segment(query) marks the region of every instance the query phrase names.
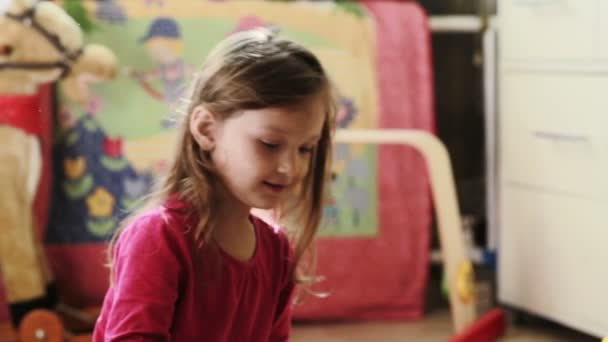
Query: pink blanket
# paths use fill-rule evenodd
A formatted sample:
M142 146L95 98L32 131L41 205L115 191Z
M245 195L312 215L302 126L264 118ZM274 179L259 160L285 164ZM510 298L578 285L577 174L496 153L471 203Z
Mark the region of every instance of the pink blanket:
M418 153L407 147L387 146L379 149L378 163L379 187L379 202L378 213L379 233L374 238L328 238L318 240L318 274L326 276L327 280L317 288L322 291L329 290L332 295L325 299L310 298L294 312L297 319L414 319L423 316L425 291L427 281L430 232L432 217L429 183L424 163ZM365 5L375 21L376 29L377 59L380 94L379 105L379 124L381 128L412 128L434 131L434 117L430 35L425 13L417 4L409 2L369 1Z

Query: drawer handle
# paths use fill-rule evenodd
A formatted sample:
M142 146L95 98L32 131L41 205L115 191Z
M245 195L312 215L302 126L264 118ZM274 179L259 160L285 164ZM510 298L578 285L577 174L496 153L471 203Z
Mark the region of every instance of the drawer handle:
M574 142L572 143L581 142L589 142L589 138L587 135L583 135L569 134L553 132L545 131L534 131L533 134L535 138L550 140L555 141Z

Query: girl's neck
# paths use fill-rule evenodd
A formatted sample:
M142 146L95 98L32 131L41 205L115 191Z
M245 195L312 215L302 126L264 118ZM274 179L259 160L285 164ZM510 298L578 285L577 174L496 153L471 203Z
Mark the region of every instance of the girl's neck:
M248 222L251 208L240 201L226 189L222 187L219 191L219 195L216 202L217 204L216 208L217 212L213 215L216 215L218 226L242 226Z
M240 227L245 227L249 225L250 219L249 221L250 209L248 208L236 208L236 206L231 206L220 203L217 209L216 218L217 229L236 229Z
M216 226L212 237L222 250L236 259L242 261L246 261L251 259L255 253L257 242L254 226L249 218L251 208L247 206L234 197L225 192L224 195L219 196L216 209Z

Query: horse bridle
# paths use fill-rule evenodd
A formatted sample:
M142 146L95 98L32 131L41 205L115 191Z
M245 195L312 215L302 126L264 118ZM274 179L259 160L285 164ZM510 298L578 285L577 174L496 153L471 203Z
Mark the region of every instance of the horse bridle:
M50 69L54 69L58 68L62 70L60 78L64 78L71 72L71 66L82 54L82 47L74 51L69 51L68 48L63 45L58 35L50 32L41 25L38 22L35 17L36 5L35 5L20 14L5 13L5 16L10 19L17 21L23 25L31 27L44 37L63 57L63 59L55 62L39 63L0 63L0 70L5 69L43 70Z

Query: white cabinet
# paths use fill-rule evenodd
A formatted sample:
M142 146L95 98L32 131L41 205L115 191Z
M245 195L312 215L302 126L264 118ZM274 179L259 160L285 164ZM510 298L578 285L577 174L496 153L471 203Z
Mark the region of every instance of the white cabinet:
M606 216L607 202L567 196L512 185L503 187L501 194L503 218L502 223L501 247L499 273L499 297L501 301L532 313L540 315L598 337L604 336L608 331L608 297L606 293L608 278L606 262L606 239L608 234L605 220L598 220L598 216Z
M510 60L541 61L576 61L587 60L594 55L595 37L593 33L598 23L598 6L604 0L498 0L503 52L503 57Z
M608 200L608 77L596 77L589 75L543 73L505 73L501 79L501 132L500 136L504 137L500 145L501 162L504 182L572 196Z
M498 111L498 162L497 169L499 244L498 268L500 301L600 337L608 334L608 196L608 23L608 0L498 0L499 8Z

